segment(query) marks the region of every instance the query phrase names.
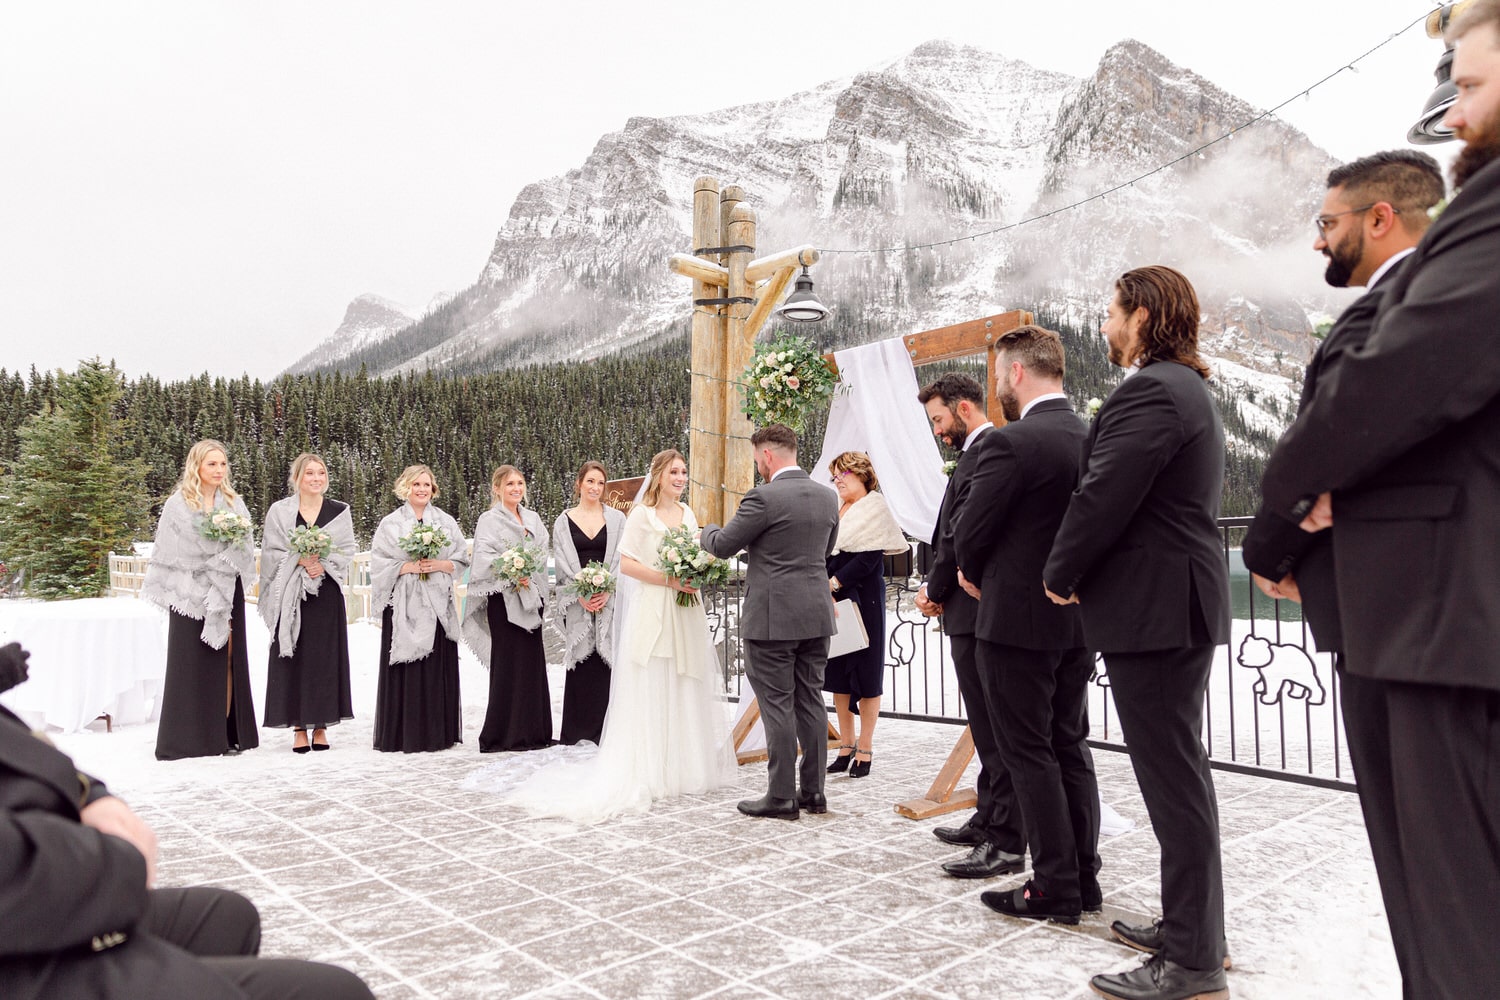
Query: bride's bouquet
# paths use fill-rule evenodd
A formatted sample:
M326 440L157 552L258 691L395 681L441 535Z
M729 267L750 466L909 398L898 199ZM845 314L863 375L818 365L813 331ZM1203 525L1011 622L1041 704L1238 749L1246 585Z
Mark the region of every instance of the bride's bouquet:
M247 518L231 510L223 509L216 509L208 513L199 514L195 520L197 530L200 535L213 541L235 544L246 538L252 530L252 522Z
M585 602L602 593L613 594L616 589L616 579L607 566L599 561L592 561L582 567L579 572L563 589L565 593L575 596Z
M523 580L529 586L531 581L545 564L545 557L539 547L529 539L525 539L503 552L492 563L492 567L498 578L513 590L521 590Z
M717 558L699 546L686 526L680 526L666 531L658 550L662 571L669 577L675 577L685 585L700 589L708 585L725 583L732 577L732 570L728 562ZM699 603L698 595L677 591L676 604L688 608Z
M398 540L398 546L412 560L417 561L436 558L452 543L445 531L437 527L418 523L409 533ZM419 579L424 581L428 579L429 573L419 573Z
M302 525L294 528L289 532L288 541L290 549L302 557L315 556L321 560L333 551L333 538L326 529L315 525Z

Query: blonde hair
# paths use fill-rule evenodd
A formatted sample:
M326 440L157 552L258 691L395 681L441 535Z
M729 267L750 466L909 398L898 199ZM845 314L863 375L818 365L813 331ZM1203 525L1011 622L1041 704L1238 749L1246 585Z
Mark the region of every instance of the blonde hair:
M203 509L202 485L199 470L201 466L211 452L216 450L224 454L227 467L228 459L227 448L219 441L211 439L203 439L194 444L190 449L185 460L182 475L177 488L182 494L187 505L192 510L199 511ZM218 491L231 503L239 496L232 487L226 469L226 476Z
M406 467L396 480L393 489L395 496L404 502L408 500L411 487L416 478L425 473L433 482L432 499L436 499L440 495L435 475L426 464L415 464Z
M491 481L492 501L492 507L502 503L499 492L504 483L510 476L515 475L521 477L523 485L523 504L526 497L524 489L526 484L526 477L517 467L505 463L494 470Z
M663 478L673 461L683 461L686 465L686 459L677 449L666 449L653 456L649 469L647 486L642 497L642 504L647 507L655 507L658 502Z
M299 493L299 485L300 479L308 464L315 462L323 466L326 474L328 468L327 464L318 454L303 452L294 459L291 465L287 481L290 495L295 495Z
M862 481L867 491L879 491L879 483L869 456L865 452L847 451L839 455L830 462L829 469L831 474L845 472L857 475Z

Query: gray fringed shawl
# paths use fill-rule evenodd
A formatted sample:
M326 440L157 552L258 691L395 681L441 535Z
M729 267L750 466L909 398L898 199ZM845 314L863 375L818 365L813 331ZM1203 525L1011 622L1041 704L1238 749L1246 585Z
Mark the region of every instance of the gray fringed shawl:
M231 613L236 579L240 580L247 595L252 585L255 558L253 530L237 544L211 540L198 533L196 519L204 514L189 509L180 489L166 500L157 528L155 542L140 595L159 607L203 622L200 639L212 649L223 649L229 638ZM221 490L216 495L216 508L226 508L249 520L249 511L241 497L226 504Z
M454 562L455 574L432 572L424 582L417 573L401 575L401 564L412 560L397 543L419 523L416 514L408 502L382 519L373 539L371 554L371 596L373 609L378 612L389 606L394 610L390 663L412 662L430 655L435 645L437 624L441 623L449 639L457 640L459 623L453 592L454 581L468 568L465 539L454 518L431 503L424 510L423 523L443 530L451 541L449 547L434 558Z
M298 563L301 556L290 548L289 535L295 527L299 511L299 499L296 495L277 501L268 510L264 521L258 595L259 611L270 632L277 640L280 657L287 658L292 656L300 634L301 604L305 598L319 593L324 580L330 577L339 584L346 579L352 555L357 547L348 505L325 527L332 539L334 549L321 560L325 573L313 579Z
M545 564L527 587L518 591L502 582L495 573L492 564L502 553L529 536L545 558L549 545L548 535L540 516L532 509L522 506L519 510L523 521L519 522L498 504L480 516L476 525L474 540L473 566L468 586L463 627L463 640L486 668L490 665L491 645L487 608L490 597L498 593L504 600L507 618L513 624L528 631L534 630L542 624L542 610L548 587Z
M606 663L611 663L615 601L612 597L598 613L591 613L585 610L574 595L566 594L562 598L560 617L566 648L563 664L569 670L593 652L597 652ZM574 545L568 516L565 512L556 519L553 531L553 552L557 586L559 590L570 582L581 570L580 558ZM626 523L625 515L612 507L604 506L606 540L605 563L618 580L620 562L618 548Z

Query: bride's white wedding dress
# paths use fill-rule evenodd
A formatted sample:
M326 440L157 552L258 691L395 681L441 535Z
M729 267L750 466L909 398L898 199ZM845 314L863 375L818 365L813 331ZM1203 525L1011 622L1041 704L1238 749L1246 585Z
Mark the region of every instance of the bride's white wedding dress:
M503 794L505 801L540 816L555 816L593 824L621 813L645 812L656 799L703 792L734 782L736 767L720 680L702 603L685 608L675 603L676 590L633 580L621 573L616 593L615 634L609 704L598 751L572 746L521 754L474 772L464 786ZM629 514L618 551L648 566L658 566L657 550L667 527L652 508L637 505ZM698 527L690 509L683 505L683 522L693 531Z

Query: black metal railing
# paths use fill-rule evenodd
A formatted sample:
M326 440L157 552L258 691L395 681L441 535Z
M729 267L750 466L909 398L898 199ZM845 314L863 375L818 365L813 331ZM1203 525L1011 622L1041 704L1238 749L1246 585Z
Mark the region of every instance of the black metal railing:
M1206 697L1204 739L1214 768L1342 789L1355 788L1342 727L1338 687L1330 654L1317 651L1296 603L1268 599L1254 586L1239 557L1237 543L1250 518L1220 518L1219 527L1231 582L1233 617L1231 641L1218 650ZM927 545L919 544L914 555L887 558L886 673L881 715L889 717L963 725L966 714L940 621L918 613L913 600L928 561ZM737 618L744 583L737 581L705 594L705 605L728 692L735 698L748 694ZM1101 659L1097 665L1090 698L1091 744L1100 749L1124 750L1110 695L1108 674Z

